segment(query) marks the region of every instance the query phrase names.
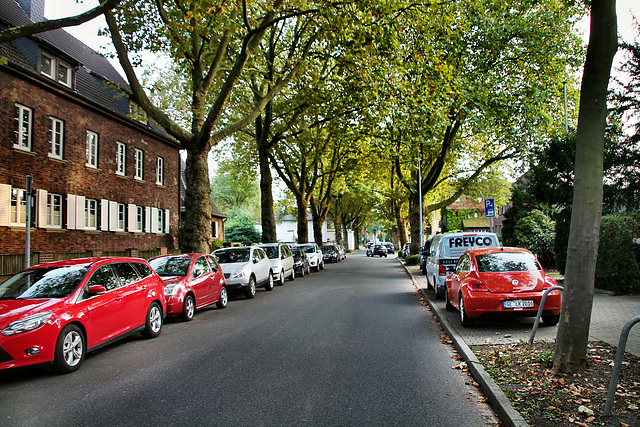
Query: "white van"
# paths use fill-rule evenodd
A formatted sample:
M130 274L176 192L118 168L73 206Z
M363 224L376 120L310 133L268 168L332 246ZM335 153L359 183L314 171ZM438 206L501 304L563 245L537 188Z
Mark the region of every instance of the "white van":
M425 273L427 277L427 282L429 287L433 287L437 298L444 296L445 288L445 277L452 272L459 258L465 251L476 248L495 247L499 247L499 242L495 233L485 232L455 232L436 235L432 239L425 265Z

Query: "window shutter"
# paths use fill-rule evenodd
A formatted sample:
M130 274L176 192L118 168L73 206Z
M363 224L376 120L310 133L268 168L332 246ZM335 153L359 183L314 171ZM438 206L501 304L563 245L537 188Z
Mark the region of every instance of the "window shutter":
M100 211L100 229L103 231L108 231L109 223L109 218L108 214L109 210L109 201L104 199L101 199L100 204L101 202Z
M117 202L113 201L109 201L109 231L113 231L117 230L118 222L118 209Z
M145 211L144 220L145 224L144 225L144 231L147 233L151 233L151 208L149 207L144 207Z
M151 232L154 233L158 233L158 209L152 206L151 211Z
M85 196L76 196L76 229L82 230L86 227L85 220L85 200L86 200Z
M11 185L5 184L0 184L0 226L10 226L10 219L11 197Z
M69 194L67 197L67 226L66 228L71 230L76 229L76 198L77 196Z
M164 224L164 233L169 234L170 230L170 210L166 209L164 212L164 219L165 217Z
M36 226L39 228L47 228L47 190L36 190L36 196L37 200L36 204L37 208L36 217Z
M136 220L137 212L136 205L134 204L128 204L128 208L127 206L128 212L128 230L129 232L133 232L137 231L136 228Z

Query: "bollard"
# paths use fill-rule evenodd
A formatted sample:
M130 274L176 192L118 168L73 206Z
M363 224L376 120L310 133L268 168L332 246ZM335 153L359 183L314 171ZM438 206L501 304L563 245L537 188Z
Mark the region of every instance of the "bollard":
M623 328L620 337L613 369L604 410L602 415L611 415L619 376L624 355L627 341L630 330L636 323L640 322L640 316L636 316L628 321Z
M561 286L552 286L544 291L536 317L536 318L530 337L529 342L530 346L532 344L539 324L544 307L545 302L548 295L551 291L558 289L563 292L564 288Z

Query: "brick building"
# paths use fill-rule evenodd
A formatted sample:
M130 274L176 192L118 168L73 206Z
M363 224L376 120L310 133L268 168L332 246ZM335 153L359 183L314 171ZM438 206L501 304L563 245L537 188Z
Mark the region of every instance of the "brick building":
M164 253L177 247L176 235L180 210L180 171L179 144L146 118L126 96L127 84L109 62L63 30L54 30L0 45L0 58L6 58L6 65L0 65L0 257L0 276L12 273L10 264L19 264L18 258L25 253L26 221L25 175L33 175L30 241L33 262L82 256L128 254L136 256ZM44 19L44 0L0 0L0 29Z

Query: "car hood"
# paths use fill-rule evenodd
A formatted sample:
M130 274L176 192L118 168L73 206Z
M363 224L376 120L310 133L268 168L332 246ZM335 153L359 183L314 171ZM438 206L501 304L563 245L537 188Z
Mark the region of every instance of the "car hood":
M187 282L187 277L185 276L160 276L163 282L164 286L176 284L186 284Z
M29 299L7 300L0 300L0 330L3 329L11 323L18 320L37 314L49 311L55 311L64 299L50 298L52 299Z
M490 292L501 293L515 293L520 292L543 291L544 277L540 271L526 271L524 272L493 272L479 273L480 281L487 286Z
M232 274L239 270L241 270L250 264L247 262L240 262L238 263L219 263L220 267L222 270L224 274Z

